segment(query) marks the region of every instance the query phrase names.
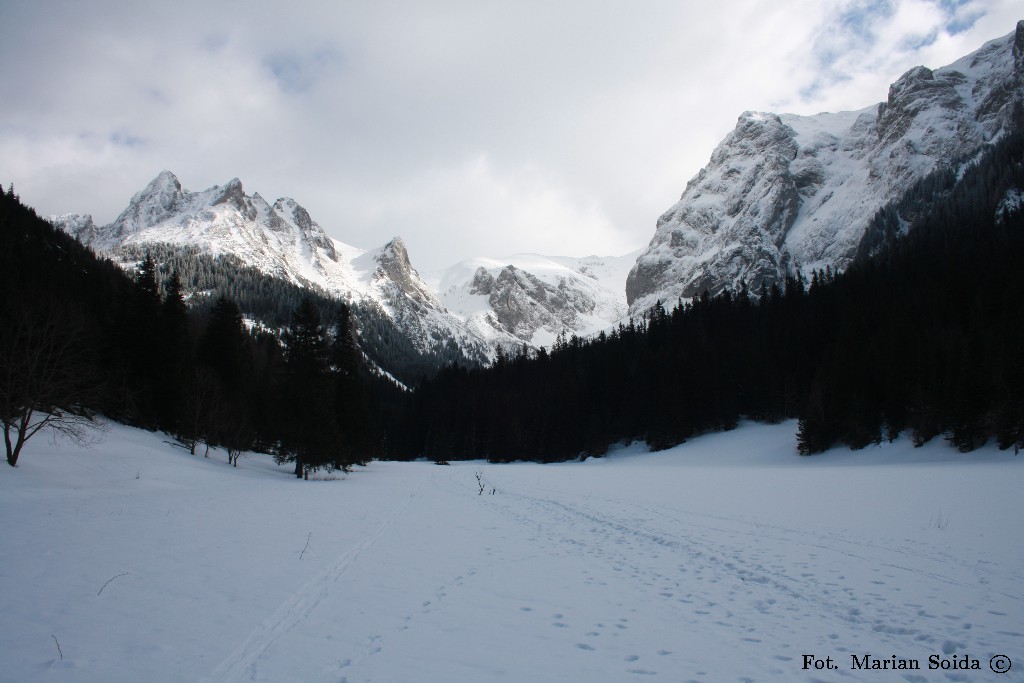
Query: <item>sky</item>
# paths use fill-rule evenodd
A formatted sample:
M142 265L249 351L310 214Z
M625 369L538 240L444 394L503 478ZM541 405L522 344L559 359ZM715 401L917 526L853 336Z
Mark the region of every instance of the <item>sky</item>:
M943 66L1012 30L1023 14L1017 0L730 0L714 3L681 0L307 1L0 0L0 183L42 214L89 213L99 225L113 221L136 193L163 170L171 170L187 190L198 191L239 177L247 193L295 198L332 237L357 247L373 248L401 235L418 270L433 271L474 256L500 257L525 252L572 256L619 255L647 246L659 215L670 207L745 110L803 113L860 109L885 99L889 84L914 65Z

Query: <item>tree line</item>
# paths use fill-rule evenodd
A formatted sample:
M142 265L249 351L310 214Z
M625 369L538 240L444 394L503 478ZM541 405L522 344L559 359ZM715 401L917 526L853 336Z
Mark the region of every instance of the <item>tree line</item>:
M840 443L857 449L906 432L919 444L941 435L964 452L993 439L1001 448L1024 446L1024 294L1020 284L1024 250L1024 135L1008 135L960 176L943 169L917 183L902 202L880 211L864 241L859 259L841 275L827 270L789 276L782 286L702 296L667 307L660 302L643 317L589 340L561 338L553 349L501 358L490 368L446 370L423 384L408 401L405 450L439 460L486 457L494 461L522 459L549 461L603 454L615 442L643 440L656 450L675 445L699 433L732 428L742 419L774 421L798 418L798 448L801 454L819 453Z

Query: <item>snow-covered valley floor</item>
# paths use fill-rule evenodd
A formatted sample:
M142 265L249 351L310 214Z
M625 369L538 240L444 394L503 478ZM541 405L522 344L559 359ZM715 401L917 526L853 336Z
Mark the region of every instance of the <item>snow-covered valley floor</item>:
M252 455L231 469L220 452L198 458L152 434L111 424L102 442L85 451L35 438L16 469L0 469L0 681L181 681L468 682L509 681L1020 681L1024 679L1024 539L1020 510L1024 458L990 447L964 456L937 442L915 450L904 440L859 452L838 450L810 459L795 455L793 422L774 426L748 425L651 455L634 446L583 464L373 463L335 481L297 482L265 456ZM852 670L853 656L920 663L920 671ZM979 663L980 670L928 669L930 655L949 664ZM994 655L1007 655L1014 667L1002 676L989 670ZM805 668L805 654L835 670Z

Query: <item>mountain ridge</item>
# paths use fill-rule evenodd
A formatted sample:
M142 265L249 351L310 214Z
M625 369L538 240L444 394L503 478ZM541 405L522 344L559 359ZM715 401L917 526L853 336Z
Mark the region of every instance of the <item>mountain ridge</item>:
M890 86L886 101L854 111L805 116L744 111L735 127L715 149L707 165L689 181L679 200L658 219L654 235L627 278L627 294L631 315L640 315L656 303L691 298L706 290L713 294L747 284L751 291L782 282L788 274L827 267L842 270L850 263L874 213L899 197L911 184L942 165L965 163L1006 132L1014 108L1021 104L1024 75L1024 21L1019 21L1014 32L986 43L980 49L938 70L920 66L910 69Z
M499 276L488 292L487 304L496 309L482 312L479 298L465 309L477 272L461 281L459 264L434 276L435 284L444 281L449 292L446 299L414 268L406 244L399 235L376 249L361 249L332 238L295 199L281 197L271 204L258 193L248 195L238 177L200 192L186 191L174 173L164 170L132 197L128 206L110 225L96 226L90 215L51 216L49 221L99 253L116 256L120 249L160 245L182 248L194 247L211 256L231 255L269 275L308 288L316 288L338 298L371 301L395 321L421 351L451 342L464 350L465 358L494 357L498 349L549 344L560 333L586 335L614 325L626 312L622 286L626 270L619 266L613 293L605 280L582 272L604 262L598 258L540 257L536 262L546 271L539 276L516 269L516 260L484 259L489 263L501 263ZM560 274L547 273L559 258Z

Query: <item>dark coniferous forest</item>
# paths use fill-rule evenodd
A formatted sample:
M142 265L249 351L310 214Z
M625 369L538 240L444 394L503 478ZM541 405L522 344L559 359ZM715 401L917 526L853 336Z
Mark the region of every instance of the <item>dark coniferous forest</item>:
M180 278L186 291L193 293L189 300L189 308L207 313L219 298L225 297L236 303L247 319L260 321L261 325L272 330L282 330L290 324L292 312L306 299L315 305L323 319L331 319L337 308L337 300L315 286L305 287L268 275L230 255L212 257L195 247L189 248L167 245L147 245L146 249L133 245L123 245L116 250L114 258L127 263L142 262L148 255L157 261L160 280L165 281L174 274ZM421 378L449 365L456 364L479 363L482 359L474 357L468 358L452 344L436 344L434 348L424 351L417 349L394 321L374 305L358 301L347 301L347 305L357 325L361 349L369 362L379 368L386 368L389 373L407 385L413 385Z
M903 201L880 211L865 237L858 260L840 275L827 270L789 278L783 286L659 304L646 316L591 339L560 338L554 348L500 355L489 368L467 364L456 349L437 349L431 357L417 355L384 319L352 312L354 306L194 254L140 253L134 277L94 254L23 206L12 187L0 192L0 400L9 464L16 465L21 442L45 414L70 431L94 415L167 432L197 456L219 445L237 465L238 454L256 448L294 466L298 477L320 469L344 468L376 457L558 461L601 454L620 441L641 440L661 450L700 433L732 428L742 419L773 421L799 418L799 452L810 455L840 444L858 449L905 432L919 443L941 437L965 452L993 439L1001 448L1024 447L1024 211L1024 134L1005 137L959 178L945 170L922 180ZM369 368L386 368L414 390L403 389ZM186 302L185 291L213 292ZM251 331L242 316L264 323Z
M602 454L611 443L644 439L654 450L669 447L699 433L732 428L742 419L770 421L799 418L799 452L814 455L840 443L857 449L907 431L919 444L940 436L965 452L993 439L1003 448L1024 446L1024 219L1020 201L1024 180L1024 136L1017 134L1004 139L959 179L943 170L920 181L901 203L879 212L859 259L840 276L828 270L813 273L809 281L790 276L783 287L700 296L690 303L659 304L649 315L593 340L561 339L552 351L500 358L493 367L473 370L451 368L424 384L412 398L413 424L405 450L440 460L486 456L495 462L523 458L548 461ZM901 227L911 213L915 222L907 235Z

